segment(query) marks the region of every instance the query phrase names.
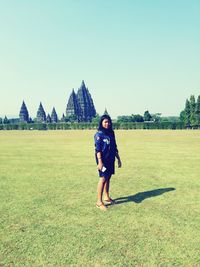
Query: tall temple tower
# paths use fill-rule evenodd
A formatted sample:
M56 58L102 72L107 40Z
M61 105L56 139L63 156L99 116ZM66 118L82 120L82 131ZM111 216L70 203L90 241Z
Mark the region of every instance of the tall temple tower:
M58 117L56 111L54 106L51 114L51 122L56 123L58 122Z
M37 122L46 122L46 114L43 107L41 101L37 112Z
M75 94L74 89L72 92L70 96L69 100L67 104L66 113L67 116L74 115L76 116L78 121L89 122L91 121L94 116L95 118L96 112L91 95L90 94L88 88L87 89L83 80L81 86L78 90L77 94Z
M66 114L67 116L76 115L78 121L82 121L82 112L78 101L77 96L73 89L68 101L66 110Z
M88 87L87 89L83 80L81 86L78 90L77 95L78 103L79 101L80 105L82 112L82 120L88 122L90 122L95 115L96 115L96 111L94 107L93 101L89 92Z
M29 122L29 116L27 108L25 102L23 101L20 111L19 115L20 119L20 122Z

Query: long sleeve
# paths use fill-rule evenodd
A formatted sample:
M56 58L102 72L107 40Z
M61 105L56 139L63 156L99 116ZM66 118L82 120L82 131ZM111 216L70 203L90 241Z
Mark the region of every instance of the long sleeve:
M116 152L117 155L118 151L118 150L115 137L115 133L114 135L114 141Z
M95 147L95 151L96 153L101 152L102 152L102 141L100 136L97 132L94 137Z

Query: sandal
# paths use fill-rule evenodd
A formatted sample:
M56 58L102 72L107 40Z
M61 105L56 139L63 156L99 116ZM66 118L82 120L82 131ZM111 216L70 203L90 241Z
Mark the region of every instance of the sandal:
M96 207L102 210L103 211L107 211L107 207L103 204L105 203L102 203L100 204L96 203Z
M113 199L109 198L110 199L105 199L103 200L107 203L105 204L111 204L109 205L115 204L115 201Z

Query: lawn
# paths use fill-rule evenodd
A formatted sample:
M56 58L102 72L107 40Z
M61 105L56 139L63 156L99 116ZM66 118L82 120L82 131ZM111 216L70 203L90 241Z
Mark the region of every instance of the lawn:
M116 168L116 172L111 181L111 195L118 204L108 207L108 212L102 212L95 207L98 177L94 159L93 130L70 131L0 131L0 266L148 266L200 266L200 131L144 130L116 131L116 138L123 165L121 169Z

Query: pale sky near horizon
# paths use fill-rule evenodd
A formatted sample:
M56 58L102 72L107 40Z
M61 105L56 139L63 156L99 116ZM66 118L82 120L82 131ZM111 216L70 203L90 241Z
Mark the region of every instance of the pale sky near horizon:
M145 109L152 113L160 112L164 116L178 115L184 107L186 98L193 94L197 97L200 93L200 0L123 0L59 0L55 1L47 0L10 0L0 1L0 116L18 116L22 101L26 103L30 116L34 119L41 100L46 113L51 113L54 105L59 117L65 112L67 101L73 88L77 91L83 79L91 94L97 111L101 115L106 107L110 115L115 118L119 115L144 114Z

